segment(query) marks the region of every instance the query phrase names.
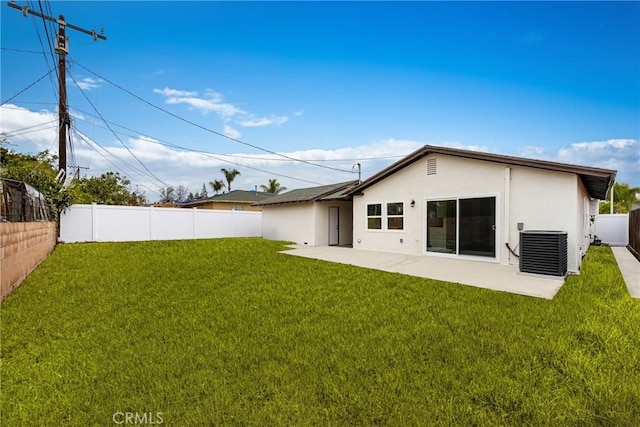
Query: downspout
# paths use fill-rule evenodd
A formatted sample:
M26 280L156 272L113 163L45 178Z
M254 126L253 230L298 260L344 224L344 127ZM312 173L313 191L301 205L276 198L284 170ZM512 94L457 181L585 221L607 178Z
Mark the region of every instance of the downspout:
M504 214L503 218L504 222L503 231L503 240L506 247L509 247L510 235L510 191L511 171L511 167L506 167L504 177ZM502 259L500 262L508 265L510 260L510 256L508 253L505 261L503 263ZM502 252L502 246L501 249L501 254Z
M610 214L613 214L614 212L614 192L615 182L614 180L611 187L610 204Z

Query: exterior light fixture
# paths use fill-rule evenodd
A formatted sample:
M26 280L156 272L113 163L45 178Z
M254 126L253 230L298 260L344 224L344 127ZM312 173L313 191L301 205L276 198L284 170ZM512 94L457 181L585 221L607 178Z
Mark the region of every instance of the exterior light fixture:
M416 204L415 200L412 199L410 203L410 205L412 208L415 207L415 202Z

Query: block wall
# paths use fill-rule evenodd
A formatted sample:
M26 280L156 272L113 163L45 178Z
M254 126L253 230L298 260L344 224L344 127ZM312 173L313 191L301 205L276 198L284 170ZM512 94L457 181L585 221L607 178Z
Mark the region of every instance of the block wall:
M2 300L26 278L54 249L57 239L57 222L0 222L0 300Z

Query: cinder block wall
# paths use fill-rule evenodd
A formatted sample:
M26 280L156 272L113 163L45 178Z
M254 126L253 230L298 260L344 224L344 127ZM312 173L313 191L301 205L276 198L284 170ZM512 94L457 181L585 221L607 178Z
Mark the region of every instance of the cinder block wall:
M26 278L28 274L44 260L52 251L56 245L57 235L57 222L28 222L22 223L0 222L0 300L2 300Z

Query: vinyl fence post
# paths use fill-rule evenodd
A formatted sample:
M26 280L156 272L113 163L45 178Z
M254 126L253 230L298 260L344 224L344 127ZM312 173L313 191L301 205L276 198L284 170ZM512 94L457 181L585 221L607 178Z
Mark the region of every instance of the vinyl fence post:
M149 240L153 240L153 207L151 204L149 207L149 229L148 227L149 235Z
M98 233L97 212L97 203L93 202L92 205L91 213L92 217L92 237L91 241L96 242L98 241Z
M192 208L193 213L192 218L192 238L195 239L196 237L196 220L197 210L194 206L194 208Z

